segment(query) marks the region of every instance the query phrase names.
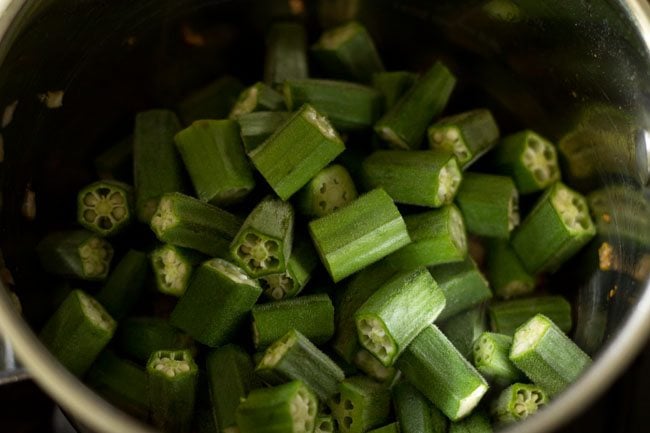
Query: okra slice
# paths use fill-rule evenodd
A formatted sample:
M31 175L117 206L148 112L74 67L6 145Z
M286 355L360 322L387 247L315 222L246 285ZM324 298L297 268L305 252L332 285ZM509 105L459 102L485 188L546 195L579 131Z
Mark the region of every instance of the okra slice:
M330 215L309 222L309 230L321 260L335 283L392 253L410 242L406 226L402 217L390 196L384 190L379 188L371 191L361 196L347 206Z
M170 320L171 324L185 331L196 340L210 347L215 347L225 343L245 320L247 315L261 294L262 290L257 282L249 277L244 271L235 265L224 260L216 258L205 262L196 269L185 294L181 297L171 315Z
M445 299L442 292L426 268L419 269L399 273L373 293L355 313L355 319L360 343L385 366L392 366L395 361L416 336L426 327L436 319L445 306Z
M539 296L535 297L525 298L499 302L489 305L488 310L490 321L490 326L493 332L509 335L513 335L516 329L538 313L542 314L549 318L564 332L569 332L572 327L572 323L571 304L563 296Z
M158 428L166 432L189 432L191 428L191 423L194 413L195 399L198 376L198 368L189 351L183 350L179 351L161 350L153 353L148 361L146 369L148 381L151 415L151 422Z
M548 397L541 387L531 384L515 383L502 391L492 405L491 413L496 422L504 424L522 421L529 417L548 404Z
M461 184L462 174L452 153L437 150L417 151L381 150L373 153L364 160L362 164L363 178L370 188L381 187L398 203L408 204L431 207L439 207L452 202Z
M241 220L228 212L189 196L178 193L171 193L163 195L151 220L151 228L161 242L167 243L177 246L193 249L212 257L228 257L230 244L241 227Z
M244 86L239 79L228 75L221 77L204 87L191 94L180 103L178 109L179 114L185 125L189 125L198 120L211 119L222 119L228 116L229 112L243 90Z
M257 278L266 275L282 273L286 270L288 260L291 254L293 240L294 214L293 208L290 203L271 198L265 198L249 214L231 243L230 247L231 255L237 264L251 276Z
M97 294L95 298L115 320L119 321L131 311L142 295L149 272L147 260L147 255L143 252L135 250L129 250L111 272L103 287Z
M510 360L534 383L545 390L549 398L561 392L574 382L591 363L591 359L556 325L548 317L538 314L516 330L510 353Z
M133 169L133 136L129 136L119 141L105 150L94 159L95 171L100 179L106 179L122 181L128 183L132 183Z
M318 400L310 390L300 381L294 381L274 387L253 390L239 406L236 413L237 425L241 433L264 433L268 432L305 433L313 433L315 428L318 409Z
M255 166L280 198L286 200L306 184L321 170L346 149L345 145L328 120L307 103L281 126L260 146L250 152L249 156Z
M246 397L251 390L258 387L254 375L254 366L248 354L239 346L228 344L209 353L206 359L206 367L210 390L210 399L212 403L212 411L215 422L220 432L233 433L237 432L237 424L236 413L242 399Z
M489 253L487 256L487 275L491 286L496 296L503 299L513 298L532 293L535 288L535 278L525 270L519 258L510 245L508 241L496 239L489 243Z
M354 182L346 168L338 164L333 164L320 171L301 191L299 195L299 211L305 215L315 217L323 217L345 206L356 199L358 195Z
M132 190L131 186L121 182L110 180L96 181L85 187L78 193L77 202L77 220L81 226L102 236L109 237L120 233L131 222L133 209L132 200Z
M384 260L395 268L407 270L423 266L430 266L456 262L464 260L467 255L467 240L463 218L457 207L453 205L448 205L436 210L404 216L404 219L412 242L389 256Z
M390 387L393 382L399 378L399 373L395 367L386 367L373 355L365 349L359 349L354 357L353 362L354 366L373 379Z
M553 144L542 136L530 130L526 130L515 134L504 137L495 150L495 168L500 172L513 178L518 190L522 194L528 194L545 189L554 183L560 180L560 171L557 158L557 153Z
M371 127L381 115L382 103L381 95L378 91L371 87L343 81L316 79L304 79L300 80L286 80L283 86L285 101L288 110L292 111L305 104L309 104L329 120L335 129L342 132L360 130Z
M417 79L415 83L409 90L375 125L375 132L393 148L412 150L420 147L427 128L433 119L440 114L445 107L456 84L456 78L442 62L436 62L426 73Z
M235 120L244 115L260 111L274 111L283 110L285 107L283 95L278 92L263 82L258 82L242 91L242 92L232 108L228 117Z
M449 433L491 433L494 431L488 418L483 412L477 412L464 419L463 420L451 423L449 429Z
M382 94L383 98L383 108L385 112L394 107L399 100L413 85L417 79L417 75L414 73L406 71L396 71L392 72L379 72L372 75L372 86Z
M596 233L585 198L558 181L544 193L535 206L512 236L511 245L528 272L535 273L546 271L553 272L586 244Z
M477 109L446 117L441 119L428 128L427 132L430 149L440 149L452 152L457 159L461 168L465 169L493 147L499 139L499 129L489 109Z
M488 389L488 384L480 374L462 355L435 325L429 325L411 343L397 361L396 365L402 372L408 381L412 384L421 392L452 421L456 421L468 415L478 404Z
M446 304L439 316L437 320L442 321L460 312L464 311L492 298L492 292L487 281L471 257L467 257L464 261L456 263L441 265L429 268L431 274L443 293L446 300Z
M81 290L72 290L46 323L39 335L40 340L45 346L72 374L82 377L113 336L117 325L115 321L95 299Z
M194 267L205 260L205 256L197 251L179 247L169 244L165 244L152 251L150 255L150 260L157 288L162 293L178 297L182 296L185 292L189 283Z
M332 415L319 414L316 418L315 425L314 433L335 433L336 431L334 427L334 420Z
M399 433L399 430L398 425L395 421L394 423L388 424L382 427L375 429L369 431L368 433Z
M335 421L335 425L340 433L362 433L387 423L390 415L390 392L388 388L364 376L355 376L346 379L339 384L338 391L327 403L331 410Z
M175 143L194 186L198 199L216 205L224 206L241 201L255 186L252 171L245 155L240 136L238 124L235 120L198 120L175 135Z
M523 378L523 374L519 371L509 359L509 355L512 344L512 337L507 335L484 332L476 341L473 347L473 362L478 371L484 375L487 379L501 386L507 386Z
M457 314L438 324L439 328L465 358L471 360L475 341L487 330L487 316L485 306L482 304Z
M518 192L512 179L506 176L501 176L478 173L464 172L463 181L456 196L456 202L462 213L469 232L477 235L496 238L508 239L513 229L519 225L520 221Z
M258 147L278 129L285 122L289 119L292 113L284 112L271 112L261 111L240 116L237 120L240 127L240 134L244 147L246 153L250 153L253 150Z
M284 273L267 275L262 277L258 280L263 289L266 296L273 300L289 299L298 295L304 288L311 278L312 274L318 263L318 258L316 253L310 240L299 237L294 241L294 245Z
M266 52L264 72L264 80L266 84L275 87L280 85L289 79L300 79L308 77L307 47L307 39L305 27L301 24L289 22L279 22L273 24L267 35L266 42Z
M338 385L344 378L344 374L340 367L303 335L299 331L291 330L267 349L256 367L255 371L262 380L272 385L292 380L300 380L324 402L337 392Z
M363 82L369 82L374 74L385 70L371 37L364 26L354 20L345 24L326 30L311 48L311 53L320 66L329 76Z
M150 317L135 317L133 318L128 318L121 322L115 338L117 347L124 354L142 365L146 364L152 353L161 350L179 350L186 349L191 353L195 352L194 342L188 335L174 327L165 319Z
M136 114L133 146L135 199L136 215L141 222L149 223L156 210L160 198L164 193L182 192L185 187L183 167L174 143L174 136L182 129L176 114L168 110L151 110Z
M85 280L103 280L108 276L110 265L113 255L113 248L109 242L87 230L69 230L71 231L52 232L42 239L36 248L43 269L50 273Z
M326 294L317 294L252 306L252 315L253 341L256 348L266 347L283 336L292 329L297 330L315 344L319 345L328 341L334 333L334 308L330 299Z
M399 424L399 431L402 433L446 433L448 421L446 417L435 407L431 403L424 395L408 382L404 381L394 386L392 390L393 401L396 417Z

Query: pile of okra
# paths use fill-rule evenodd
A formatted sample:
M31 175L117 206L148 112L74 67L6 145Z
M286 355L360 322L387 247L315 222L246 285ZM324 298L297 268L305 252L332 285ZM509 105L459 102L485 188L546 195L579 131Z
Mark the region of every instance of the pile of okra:
M264 80L248 86L228 75L187 97L174 110L158 109L137 113L132 138L105 151L96 160L99 180L77 192L77 228L48 234L36 248L45 271L71 279L100 282L97 291L71 290L41 331L40 338L63 365L115 405L166 432L380 433L487 432L533 415L572 383L590 363L590 358L565 334L572 329L571 307L563 296L539 295L539 275L554 272L597 234L586 198L562 183L555 145L534 130L523 130L502 137L490 109L478 108L462 113L443 113L458 80L439 60L423 71L386 71L368 30L356 21L326 30L310 47L302 24L279 21L267 33ZM136 231L152 239L147 251L133 249L114 259L112 240L124 241ZM167 313L143 315L139 306L156 290L175 303ZM368 136L367 144L346 148L348 136ZM520 195L535 203L525 216L518 209ZM319 79L308 76L308 60L320 68ZM123 182L125 173L133 168L133 186ZM472 171L472 164L480 158L485 172ZM472 245L485 254L469 254Z

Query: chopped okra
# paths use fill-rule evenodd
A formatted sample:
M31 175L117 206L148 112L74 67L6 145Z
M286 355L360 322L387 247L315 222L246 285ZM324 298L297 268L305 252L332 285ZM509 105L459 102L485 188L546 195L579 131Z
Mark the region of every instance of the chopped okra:
M531 384L516 383L503 390L494 403L491 410L493 418L500 423L510 423L523 420L534 414L548 403L548 396L541 387Z
M103 236L114 236L125 228L132 219L132 192L130 186L120 182L106 180L92 183L80 191L78 195L78 220L81 225L90 230Z

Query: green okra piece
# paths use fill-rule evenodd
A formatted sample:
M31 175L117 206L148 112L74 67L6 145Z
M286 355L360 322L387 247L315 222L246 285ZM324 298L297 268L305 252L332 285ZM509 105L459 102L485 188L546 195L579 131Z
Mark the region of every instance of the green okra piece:
M392 147L400 149L412 150L420 147L427 128L433 119L443 111L456 84L456 79L452 72L441 62L436 62L428 71L417 79L415 83L404 95L375 125L375 132Z
M186 332L196 340L210 347L215 347L225 343L245 320L248 314L262 292L258 283L247 275L242 269L231 263L218 258L206 261L196 269L185 293L179 300L170 316L170 323Z
M260 146L250 152L249 157L257 169L280 198L286 200L308 183L315 175L346 149L345 145L328 120L307 103L281 126Z
M189 351L183 350L178 351L166 350L153 352L147 364L146 370L148 381L151 416L151 422L158 428L165 432L190 432L195 407L195 399L198 376L198 368Z
M345 377L343 372L338 365L319 349L306 337L299 332L293 329L268 347L263 357L257 365L255 371L264 382L271 384L277 384L292 380L300 380L323 401L327 400L337 392L338 384Z
M196 350L193 340L186 334L171 325L168 320L154 317L135 317L133 318L128 318L121 322L115 338L117 346L121 352L142 365L146 365L147 362L152 353L161 350L180 350L185 349L190 351L193 354Z
M301 292L310 280L314 270L318 263L318 258L316 253L310 240L299 237L293 241L295 242L284 273L267 275L262 277L258 280L268 298L275 300L288 299L295 297Z
M399 433L400 429L399 431L398 423L394 422L381 427L376 429L374 429L369 431L368 433Z
M142 222L149 223L156 210L160 198L164 193L182 192L185 187L183 167L174 143L174 136L182 129L176 114L168 110L151 110L136 114L133 145L135 200L135 209L137 218Z
M403 381L393 387L392 392L395 413L399 426L400 433L446 433L448 421L446 417L435 407L431 403L420 391L407 381Z
M548 317L538 314L516 330L510 353L510 360L534 383L542 388L550 398L561 392L574 382L591 363L591 359L556 325Z
M327 216L309 222L309 230L321 260L332 278L336 282L391 254L411 241L404 221L393 201L383 189L377 188L361 196L345 207Z
M390 387L391 384L399 378L399 371L394 367L386 367L373 355L365 349L361 348L357 352L353 359L354 366L373 379Z
M129 136L119 141L105 150L94 159L95 170L99 178L105 180L109 179L122 181L128 183L132 182L133 170L133 136Z
M191 125L195 120L216 119L221 119L226 118L243 90L244 86L239 79L226 75L216 80L204 87L191 94L179 104L178 109L181 118L186 125Z
M132 220L133 210L132 187L122 182L111 180L101 180L86 186L77 195L77 220L81 226L104 237L114 236L124 230Z
M275 87L281 85L288 79L300 79L308 77L307 47L307 37L305 28L302 24L290 22L279 22L272 25L266 37L266 52L264 72L264 80L266 84Z
M45 271L50 273L83 280L103 280L108 276L110 265L113 255L113 248L109 242L87 230L71 230L51 233L41 240L36 249L41 265Z
M383 65L370 35L364 26L358 22L352 21L345 24L326 30L311 48L311 54L328 76L362 82L370 82L374 73L385 71Z
M95 298L106 310L114 319L119 321L131 311L140 298L144 290L146 281L149 274L147 255L143 252L135 250L129 250L115 267L109 276L101 290L96 294Z
M294 222L295 217L293 208L290 203L268 197L260 202L251 212L244 221L230 246L231 255L235 262L245 270L247 274L255 278L267 275L282 273L286 270L292 249Z
M195 198L179 193L169 193L161 197L158 207L151 220L151 227L158 239L162 242L199 251L211 257L228 257L230 244L238 232L242 222L239 218L222 209L203 202Z
M315 428L318 409L318 401L315 395L301 382L296 380L288 383L270 388L255 389L240 404L236 413L237 425L240 433L313 433Z
M93 389L117 407L140 419L144 420L148 419L149 409L148 378L143 368L127 360L121 358L109 351L104 351L96 360L85 375L85 382Z
M365 376L355 376L346 379L339 384L338 391L327 403L330 408L339 432L344 433L362 433L385 424L390 418L390 390L385 386L380 384Z
M474 345L479 336L487 330L487 317L485 305L479 305L457 314L438 324L439 328L465 358L471 359Z
M402 372L408 381L421 392L452 421L456 421L468 415L478 404L488 389L488 384L478 371L471 365L435 325L429 325L411 343L397 361L396 365Z
M378 289L355 313L355 317L359 341L361 345L374 355L386 367L392 366L395 361L417 335L426 327L436 319L445 306L445 299L442 292L426 268L419 268L413 271L400 272Z
M296 298L255 305L251 311L252 317L253 341L256 348L266 347L283 336L292 329L297 330L315 344L319 345L328 341L334 333L334 308L328 295L324 294L302 296Z
M512 234L511 245L527 271L534 274L545 271L553 272L561 265L570 258L592 239L596 233L595 227L591 219L585 197L570 189L559 181L547 190L537 202L533 210L529 213L516 231Z
M572 327L572 321L571 304L563 296L539 296L492 303L488 306L488 310L491 330L498 333L509 335L513 335L518 327L522 325L536 314L540 313L548 317L564 332L569 332Z
M383 98L383 108L385 112L394 107L399 100L414 84L417 78L417 74L406 71L396 71L392 72L379 72L372 75L372 86L382 94Z
M285 122L290 118L291 113L281 111L277 112L260 111L240 116L237 120L240 127L240 134L244 147L246 153L249 153L258 147L278 129Z
M276 111L283 110L285 106L283 95L278 92L263 82L258 82L253 85L244 89L230 111L229 119L237 119L242 116L255 112L264 111Z
M306 104L310 104L321 114L326 117L337 131L345 132L365 129L371 127L381 115L382 103L381 95L378 91L371 87L343 81L316 79L307 79L284 81L283 90L286 106L290 112Z
M80 290L73 290L64 300L42 328L39 337L44 346L73 374L81 378L111 339L116 329L116 322L94 298Z
M334 419L332 415L319 414L316 418L315 422L315 426L314 433L335 433L336 431L334 425Z
M235 433L237 428L236 412L241 400L245 398L252 389L259 388L254 375L254 368L251 358L241 347L231 344L227 344L210 352L206 359L206 367L210 390L210 397L212 404L212 414L219 431Z
M175 246L170 244L164 244L151 252L150 257L150 261L158 291L165 294L178 297L182 296L185 292L189 283L194 268L206 259L205 255L197 251Z
M439 207L452 202L461 184L462 175L454 155L448 152L435 150L418 151L380 150L374 152L363 161L362 166L363 177L368 186L372 188L381 187L398 203L432 207Z
M503 299L513 298L532 293L535 288L535 278L525 270L519 258L514 251L507 240L496 239L489 243L489 252L487 256L487 276L491 286L496 296Z
M538 411L547 405L549 400L547 395L541 387L532 384L514 383L502 391L492 405L491 413L496 422L506 424L524 420Z
M530 130L526 130L504 137L495 149L494 166L499 172L512 177L520 194L527 194L545 189L560 180L560 171L557 158L557 153L553 144L542 136Z
M468 257L464 261L456 263L441 265L429 268L431 274L444 294L446 301L445 309L439 315L438 320L442 321L460 312L464 311L492 298L492 292L487 281L472 258Z
M493 147L495 146L499 138L499 129L489 109L476 109L440 119L427 129L429 146L433 149L442 149L453 153L457 159L461 168L465 169Z
M255 186L251 167L248 162L242 145L238 123L233 120L198 120L175 135L175 143L194 186L198 199L216 205L226 206L241 201Z
M518 193L514 183L510 177L466 172L463 175L463 181L456 196L456 202L463 215L467 229L471 233L482 236L495 238L508 239L513 229L518 226L520 222Z
M501 386L507 386L523 378L523 374L519 371L509 359L509 354L512 344L512 337L502 334L483 332L473 345L473 363L479 372L483 374L487 379Z
M345 206L356 199L358 195L356 187L347 169L341 165L337 164L333 164L323 169L311 179L307 185L300 191L298 199L299 203L298 208L302 214L313 217L323 217Z
M464 260L467 255L467 238L463 218L457 207L453 205L448 205L439 209L405 216L404 219L412 242L389 256L384 260L391 266L400 269L412 269L422 266L430 266L456 262Z
M488 418L483 412L477 412L462 420L450 423L448 433L491 433L494 431Z

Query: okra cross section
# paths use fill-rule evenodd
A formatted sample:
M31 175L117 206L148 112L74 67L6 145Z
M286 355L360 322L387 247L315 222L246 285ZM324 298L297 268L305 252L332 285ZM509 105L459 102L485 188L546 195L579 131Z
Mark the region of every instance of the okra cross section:
M491 411L493 418L498 422L504 424L522 421L534 414L548 404L549 399L547 395L541 387L533 384L515 383L502 391L494 402Z
M355 317L359 340L362 346L370 352L385 366L392 366L395 360L421 331L436 319L445 306L445 297L426 268L419 268L414 271L408 271L400 273L384 284L356 311Z
M473 362L477 369L488 379L502 386L508 385L522 378L522 374L509 359L509 354L512 344L512 337L507 335L485 332L479 336L474 344L473 349Z
M305 104L288 120L281 126L260 146L250 152L249 157L257 169L280 198L287 200L341 153L345 150L345 145L328 120L308 104Z
M311 278L312 274L318 263L318 258L310 240L299 236L294 242L294 246L287 264L285 272L277 274L271 274L262 277L258 280L263 289L266 296L273 300L289 299L297 296L304 288Z
M77 207L77 220L84 227L102 236L113 236L123 230L130 222L132 218L132 187L122 182L107 180L95 182L83 188L78 194Z
M261 82L257 82L243 91L233 106L228 117L231 119L237 119L244 115L260 111L277 111L285 108L283 96L278 92L266 84Z
M347 206L332 214L310 222L309 230L322 262L335 282L340 280L379 260L407 244L411 241L404 221L393 201L383 189L375 189L361 196Z
M205 256L197 251L174 246L170 244L165 244L151 252L150 257L151 267L153 271L157 287L160 292L173 296L180 297L186 290L193 271L194 267L205 260Z
M309 216L320 217L325 216L345 206L357 198L357 190L353 181L348 171L342 166L338 164L334 164L320 171L301 191L299 196L300 206L300 211L304 214Z
M383 425L389 420L390 412L390 390L384 385L380 384L365 376L353 376L340 383L338 391L327 403L330 408L335 421L336 430L342 433L363 433L369 430Z

